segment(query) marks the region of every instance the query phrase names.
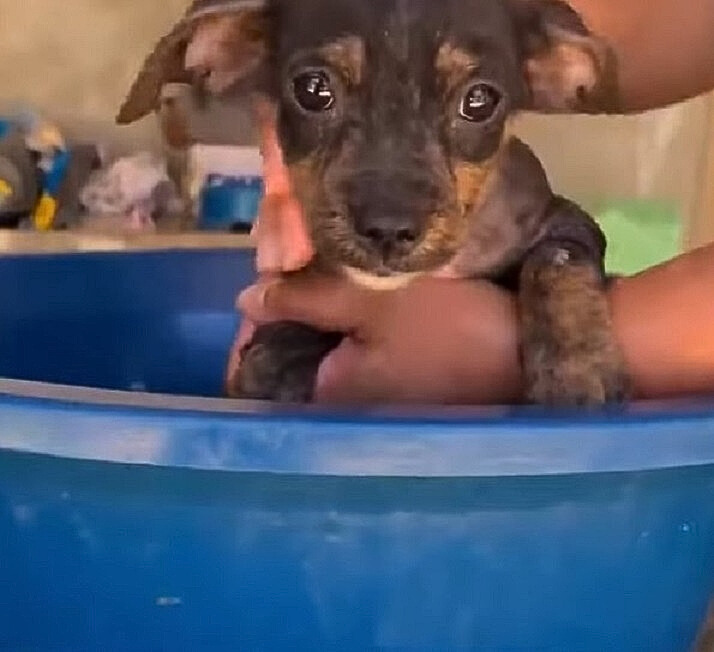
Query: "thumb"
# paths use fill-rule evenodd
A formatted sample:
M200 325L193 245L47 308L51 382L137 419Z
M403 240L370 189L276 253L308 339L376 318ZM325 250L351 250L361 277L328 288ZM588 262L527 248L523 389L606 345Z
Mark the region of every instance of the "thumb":
M368 348L356 342L351 338L345 338L341 344L326 357L321 364L317 375L315 391L316 402L329 404L340 403L357 403L369 401L378 397L379 391L374 384L375 376L370 364L370 354Z
M237 302L241 310L250 318L256 321L294 321L310 325L321 330L351 333L359 336L366 323L373 323L378 313L378 297L376 293L352 284L344 279L300 276L293 278L257 284L244 291Z

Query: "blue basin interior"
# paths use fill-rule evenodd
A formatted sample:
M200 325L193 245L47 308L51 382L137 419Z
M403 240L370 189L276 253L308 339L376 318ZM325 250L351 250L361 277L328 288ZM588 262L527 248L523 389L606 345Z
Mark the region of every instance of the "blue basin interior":
M336 413L267 407L219 399L225 358L238 321L232 306L237 292L253 275L249 251L203 251L0 257L0 377L0 412L0 650L322 650L410 649L682 651L691 643L714 590L714 402L635 409L619 413L566 417L525 410Z
M220 396L223 366L238 319L233 306L239 288L253 277L251 252L244 250L238 253L228 251L125 254L79 254L0 258L0 375L5 377L115 389Z

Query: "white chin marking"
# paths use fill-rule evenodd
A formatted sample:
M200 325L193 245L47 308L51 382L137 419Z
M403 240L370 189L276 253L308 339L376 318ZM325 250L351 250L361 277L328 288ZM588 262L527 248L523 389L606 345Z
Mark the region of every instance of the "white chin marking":
M399 273L389 276L377 276L356 268L344 266L343 271L350 280L359 285L367 288L373 290L387 291L399 289L406 286L413 280L422 274L418 273Z

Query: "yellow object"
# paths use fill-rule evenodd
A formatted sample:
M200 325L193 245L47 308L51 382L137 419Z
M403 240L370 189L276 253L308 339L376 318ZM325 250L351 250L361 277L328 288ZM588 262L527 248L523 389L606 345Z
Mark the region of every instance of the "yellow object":
M44 194L39 201L35 209L33 217L35 228L41 231L47 231L52 229L52 228L57 211L57 201L52 197L46 194Z
M4 199L4 198L13 196L13 190L9 183L5 180L0 178L0 198Z

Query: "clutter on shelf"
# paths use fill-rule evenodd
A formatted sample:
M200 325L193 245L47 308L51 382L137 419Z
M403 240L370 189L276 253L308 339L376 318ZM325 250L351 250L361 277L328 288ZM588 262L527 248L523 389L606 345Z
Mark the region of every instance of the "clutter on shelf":
M263 191L260 154L258 148L223 144L203 144L191 135L179 89L167 87L162 108L157 115L164 150L159 152L142 151L115 158L108 156L98 144L69 142L56 125L31 112L0 118L0 227L40 231L59 230L82 230L136 233L140 232L206 230L249 232L257 215Z
M80 201L90 219L99 219L114 218L121 221L117 227L134 232L156 231L156 222L169 215L180 214L182 207L177 189L169 177L164 160L147 152L142 152L135 155L121 158L93 172L80 194Z

